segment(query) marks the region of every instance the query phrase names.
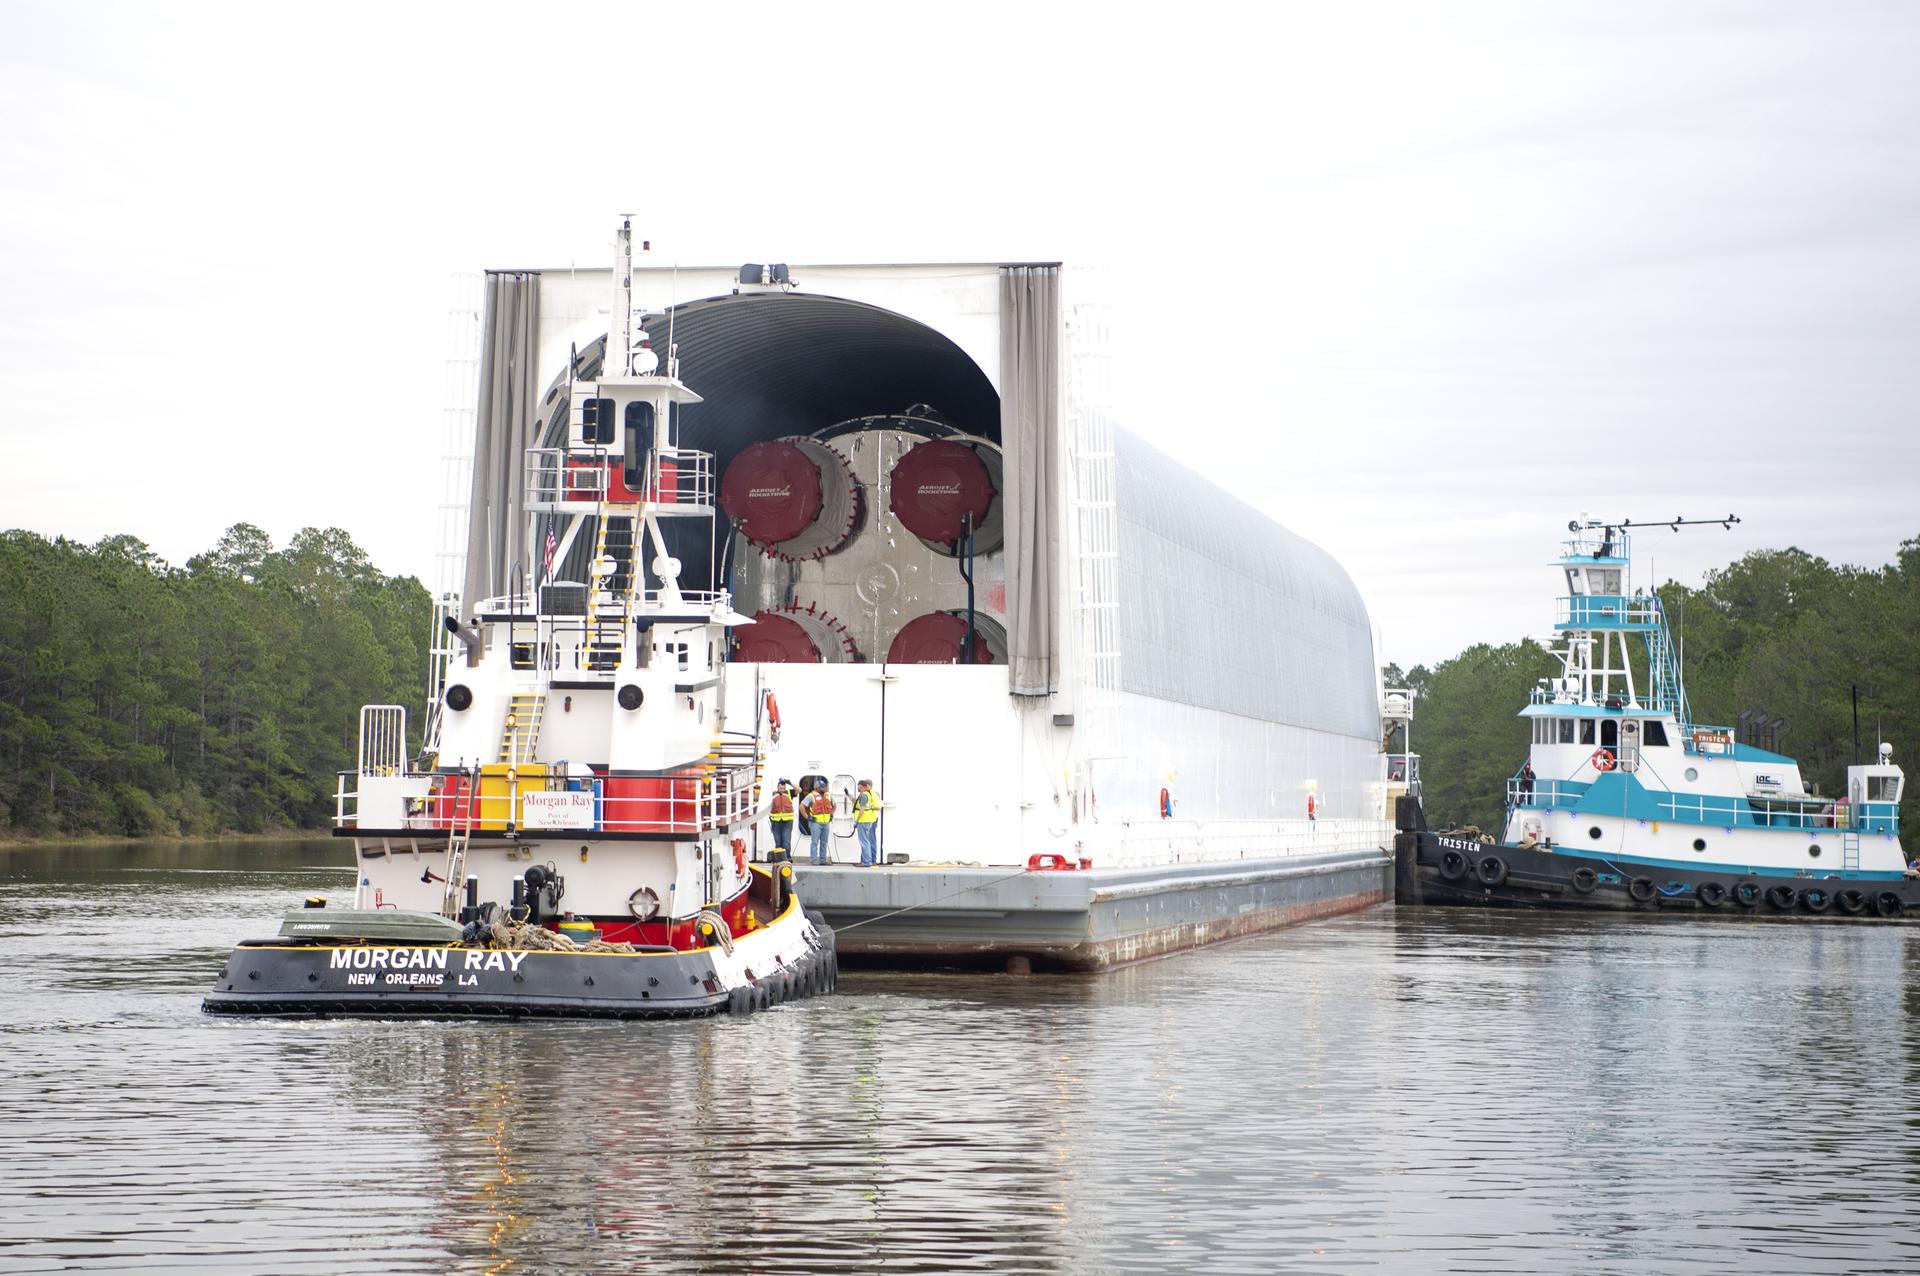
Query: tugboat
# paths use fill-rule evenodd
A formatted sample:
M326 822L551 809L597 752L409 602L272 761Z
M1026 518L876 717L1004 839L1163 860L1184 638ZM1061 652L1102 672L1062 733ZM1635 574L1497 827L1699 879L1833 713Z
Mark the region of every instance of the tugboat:
M316 897L288 913L276 937L240 943L202 1004L207 1013L243 1015L685 1017L754 1010L833 989L838 967L832 931L801 908L784 854L750 865L746 837L763 811L763 757L780 728L771 696L755 697L753 720L736 727L725 716L728 627L747 624L718 578L691 588L672 548L715 544L714 457L681 444L676 408L701 401L681 380L671 348L663 369L633 314L631 220L617 235L610 350L600 378L571 386L567 445L529 456L527 507L549 526L540 574L525 573L526 591L479 602L467 620L448 616L446 653L435 665L423 752L410 759L405 707L378 704L361 710L358 765L339 777L334 832L355 844L357 888L351 908ZM586 583L548 580L558 547L587 536L595 547Z
M1542 680L1519 715L1532 724L1528 761L1506 782L1504 836L1497 842L1471 831L1429 831L1417 797L1401 798L1396 807L1396 899L1403 904L1457 904L1640 911L1688 910L1725 915L1815 919L1910 919L1920 912L1920 882L1907 868L1897 824L1905 776L1882 741L1871 764L1848 766L1845 794L1827 797L1809 790L1794 759L1692 718L1674 641L1659 597L1631 583L1630 528L1738 521L1727 519L1653 523L1574 521L1556 568L1566 582L1556 622L1561 675Z

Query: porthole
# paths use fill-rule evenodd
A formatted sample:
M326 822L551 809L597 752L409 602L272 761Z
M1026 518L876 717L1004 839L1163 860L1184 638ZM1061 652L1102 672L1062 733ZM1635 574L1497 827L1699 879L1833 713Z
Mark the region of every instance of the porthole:
M1822 848L1817 843L1811 845L1808 852L1810 857L1818 859L1822 853Z
M1594 826L1589 828L1589 837L1595 840L1599 840L1603 835L1601 828L1597 826Z
M1697 782L1699 774L1697 768L1689 767L1684 770L1684 777L1687 782Z
M1707 844L1704 838L1695 838L1692 843L1693 849L1697 852L1704 852L1707 848Z
M640 686L630 683L620 687L617 693L617 701L622 708L630 711L639 709L644 699L644 692Z

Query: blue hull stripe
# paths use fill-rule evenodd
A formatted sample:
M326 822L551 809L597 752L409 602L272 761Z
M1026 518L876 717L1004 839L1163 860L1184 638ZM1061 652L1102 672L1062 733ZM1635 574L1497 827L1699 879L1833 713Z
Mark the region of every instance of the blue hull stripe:
M1686 870L1693 872L1723 872L1733 876L1775 877L1791 879L1828 879L1852 881L1901 881L1905 875L1901 872L1861 871L1845 872L1835 869L1810 866L1806 869L1771 868L1741 865L1705 858L1686 861L1677 861L1625 854L1605 853L1556 844L1551 850L1556 853L1600 863L1608 861L1652 868Z

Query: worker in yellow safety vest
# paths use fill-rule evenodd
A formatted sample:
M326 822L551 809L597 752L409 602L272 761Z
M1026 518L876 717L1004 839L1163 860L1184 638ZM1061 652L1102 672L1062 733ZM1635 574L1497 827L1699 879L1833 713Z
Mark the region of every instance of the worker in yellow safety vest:
M777 863L789 861L796 814L792 783L786 779L781 779L772 800L769 817L775 848L768 862Z
M854 800L854 810L856 831L859 841L862 866L872 866L878 863L877 838L877 824L883 806L878 794L874 792L871 780L863 779L858 782L858 791Z
M828 854L830 825L834 814L834 802L828 791L827 782L823 777L815 780L813 793L805 798L805 809L811 824L810 837L810 850L812 863L824 865L829 862Z

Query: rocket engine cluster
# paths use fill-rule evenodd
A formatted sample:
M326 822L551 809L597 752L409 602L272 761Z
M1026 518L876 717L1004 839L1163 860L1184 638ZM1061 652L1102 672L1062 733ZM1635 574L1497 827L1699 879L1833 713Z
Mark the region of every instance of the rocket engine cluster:
M1004 663L1006 655L1001 454L993 441L955 431L931 415L903 414L857 418L815 432L749 444L729 463L720 481L719 500L736 531L730 557L735 605L756 621L735 631L735 660L843 664L884 658L891 663Z

